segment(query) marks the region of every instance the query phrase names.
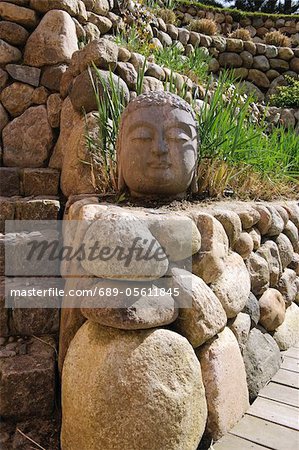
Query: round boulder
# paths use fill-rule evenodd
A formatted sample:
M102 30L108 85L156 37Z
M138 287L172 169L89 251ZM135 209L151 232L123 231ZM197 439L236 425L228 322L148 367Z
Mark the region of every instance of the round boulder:
M279 326L283 323L285 316L285 303L283 297L281 293L275 289L269 288L264 293L261 297L259 301L260 307L260 322L263 327L268 331L273 331Z
M69 348L64 364L62 378L62 449L67 450L78 448L85 450L99 448L110 450L117 448L125 450L162 450L195 450L198 445L205 428L207 416L207 407L200 365L191 346L185 338L169 330L159 329L148 331L123 331L101 326L88 320L78 331Z

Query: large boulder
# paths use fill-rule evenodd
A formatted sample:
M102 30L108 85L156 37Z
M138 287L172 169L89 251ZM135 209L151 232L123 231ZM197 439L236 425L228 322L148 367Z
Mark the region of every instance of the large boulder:
M182 269L172 269L173 281L173 286L179 290L179 296L176 298L179 304L186 305L179 309L179 314L178 318L174 324L176 330L187 338L194 347L198 347L213 337L225 327L227 320L225 312L220 302L211 289L205 283L202 279Z
M194 450L198 445L205 428L207 413L205 394L201 373L200 365L188 341L176 333L163 329L140 331L123 331L101 326L88 320L78 331L70 346L64 363L62 379L62 446L64 450L101 448L108 450L119 448L126 450L161 450Z
M286 309L285 319L283 323L274 331L273 337L277 344L280 350L284 351L296 344L299 340L299 308L294 302Z
M45 14L38 26L28 39L25 48L24 59L24 63L30 66L39 67L70 61L73 53L78 49L77 38L75 24L67 12L59 10L52 10Z
M3 161L6 166L27 167L40 167L44 166L48 158L53 141L53 132L48 121L46 106L38 106L36 107L31 107L25 111L22 115L16 118L5 127L2 134L3 142Z
M201 364L203 380L205 386L208 409L208 414L207 431L215 441L225 434L238 422L249 407L248 392L244 364L236 338L229 328L225 328L221 333L210 342L206 344L197 351L198 356Z
M84 237L83 242L87 248L91 248L96 244L100 244L93 256L82 260L81 264L87 273L102 278L121 280L146 281L158 279L164 276L168 269L168 258L160 244L151 233L144 222L128 212L123 212L107 211L102 214L100 219L94 222L88 229Z
M98 106L94 88L96 86L100 100L104 99L107 92L111 94L114 89L120 92L120 99L123 95L124 103L127 104L129 100L129 90L125 82L118 76L113 73L109 73L108 71L98 70L96 73L94 69L90 71L86 69L81 74L76 77L69 95L73 106L76 111L80 112L84 111L86 113L98 110Z
M244 360L247 377L247 382L249 391L250 401L253 401L257 396L259 392L277 372L281 363L280 351L274 339L267 333L263 330L254 327L250 332L246 345L243 352L243 356Z
M235 253L231 253L226 259L226 264L222 274L217 279L214 283L211 284L211 288L220 301L226 313L228 318L235 317L244 307L250 293L250 277L243 260L241 256Z

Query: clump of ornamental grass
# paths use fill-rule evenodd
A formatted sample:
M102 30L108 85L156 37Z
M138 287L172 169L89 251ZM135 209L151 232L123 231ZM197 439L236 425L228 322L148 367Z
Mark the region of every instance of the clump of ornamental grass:
M196 19L191 21L189 25L189 29L192 31L198 32L206 35L213 36L217 34L217 26L216 22L211 19L207 19L203 18L204 19Z
M176 15L174 11L170 9L166 9L160 8L162 9L158 9L157 14L166 24L176 24L177 19Z
M265 34L264 39L265 43L269 45L273 45L279 47L290 47L291 45L291 39L279 31L273 31Z
M239 39L245 41L252 41L252 38L249 31L247 29L243 28L238 28L229 35L230 38Z

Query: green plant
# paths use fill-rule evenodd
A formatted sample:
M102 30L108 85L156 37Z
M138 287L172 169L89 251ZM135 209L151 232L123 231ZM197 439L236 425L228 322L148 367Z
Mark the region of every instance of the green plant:
M264 39L265 43L269 45L273 45L279 47L290 47L291 43L291 39L283 34L279 31L273 31L265 34Z
M230 38L234 38L243 40L244 41L251 41L252 39L252 38L249 31L247 29L243 28L238 28L229 35Z
M198 47L188 56L184 55L182 50L174 44L172 46L157 50L154 52L156 63L160 65L168 68L175 72L186 75L191 78L195 82L201 82L205 81L208 77L208 69L209 65L210 57L205 54L202 49Z
M292 77L285 75L285 78L287 82L287 86L277 86L277 93L273 94L270 98L270 103L275 106L280 107L299 108L299 81Z
M189 27L190 30L211 36L216 35L217 31L217 24L211 19L195 19L190 22Z
M197 116L199 127L199 138L201 143L199 149L199 182L201 189L208 190L210 195L222 194L224 188L232 185L240 187L236 180L243 180L244 173L251 176L258 176L260 181L264 180L264 192L273 189L273 182L294 182L299 174L299 136L292 130L286 130L282 127L274 129L271 133L267 132L268 124L262 119L256 124L251 119L251 97L244 100L238 88L229 91L233 78L227 74L221 74L217 86L209 103L207 97L204 107Z
M115 37L115 42L120 46L125 47L132 52L140 53L146 56L150 54L151 49L149 41L150 41L151 37L148 33L144 26L140 28L136 26L130 26L127 30L117 34Z

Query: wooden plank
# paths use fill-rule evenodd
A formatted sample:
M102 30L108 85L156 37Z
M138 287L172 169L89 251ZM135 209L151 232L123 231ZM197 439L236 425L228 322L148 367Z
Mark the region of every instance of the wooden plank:
M285 356L283 362L281 366L281 368L299 373L299 360L297 360L291 357Z
M263 398L257 398L251 406L247 412L247 414L264 419L277 424L299 431L299 409L294 407L279 403L275 401Z
M259 397L267 398L273 400L295 407L299 407L299 391L294 388L271 382L259 392Z
M297 359L299 359L299 348L297 348L293 347L289 349L283 354L286 356L291 357Z
M228 434L222 438L214 444L213 444L212 448L215 450L263 450L268 448L264 447L257 444L249 441L230 434Z
M245 414L244 418L229 432L232 434L251 441L263 446L277 450L298 450L299 444L299 433L296 431L264 420L256 417Z
M293 387L298 389L299 387L299 378L297 373L289 371L284 369L280 369L275 375L272 379L273 382L279 383L288 386Z

